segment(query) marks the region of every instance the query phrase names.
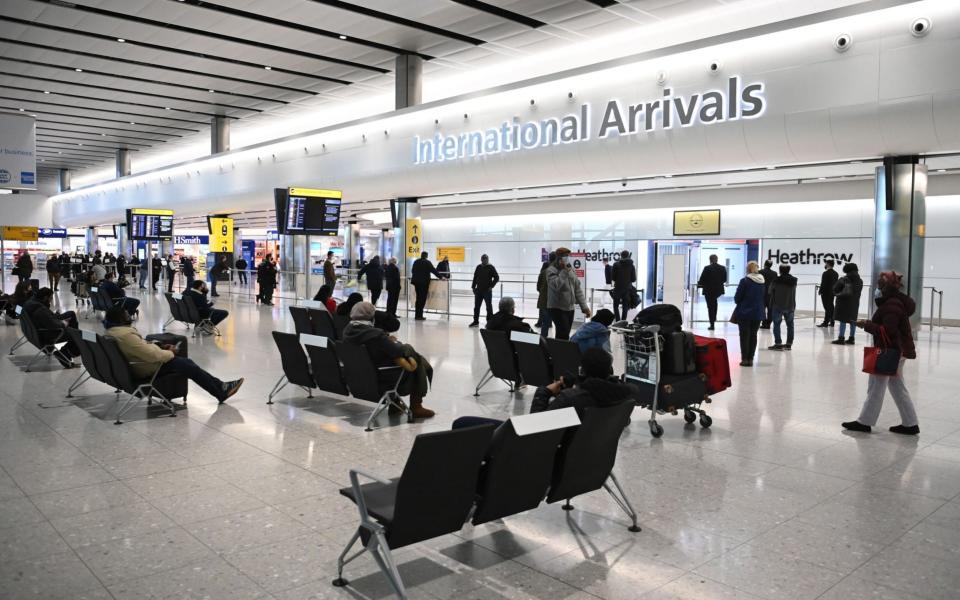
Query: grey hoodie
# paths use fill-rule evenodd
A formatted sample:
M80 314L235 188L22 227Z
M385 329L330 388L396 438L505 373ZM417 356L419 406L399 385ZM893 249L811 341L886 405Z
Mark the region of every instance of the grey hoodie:
M568 311L573 311L576 303L585 312L589 310L587 303L578 278L572 267L568 268L560 265L559 260L550 265L546 270L547 288L547 308Z

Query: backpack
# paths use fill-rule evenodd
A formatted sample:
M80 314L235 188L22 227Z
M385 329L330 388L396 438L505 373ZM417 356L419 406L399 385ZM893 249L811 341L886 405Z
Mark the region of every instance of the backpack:
M671 333L680 331L682 324L682 315L680 309L674 305L666 304L654 304L638 312L634 319L634 323L642 326L659 325L661 335L665 335Z

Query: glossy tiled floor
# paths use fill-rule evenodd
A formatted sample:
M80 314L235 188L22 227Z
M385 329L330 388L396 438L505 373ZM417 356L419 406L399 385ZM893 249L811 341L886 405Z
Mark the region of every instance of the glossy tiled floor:
M616 470L642 516L643 532L631 535L615 505L602 492L579 498L572 514L551 506L396 552L411 598L670 599L956 599L960 593L960 332L924 333L906 376L922 419L920 438L900 438L884 430L898 421L891 402L884 409L881 432L869 435L843 433L839 421L855 417L865 390L865 376L859 373L860 347L835 347L808 321L800 325L793 353L760 352L755 369L734 371L734 388L715 397L712 430L684 425L679 417L663 417L664 438L652 439L640 411L623 437ZM140 418L117 427L85 410L113 400L111 390L90 381L74 405L63 396L76 374L48 365L33 373L22 372L27 350L0 359L0 597L14 599L277 598L389 597L388 586L367 557L347 569L354 586L349 592L331 587L335 559L356 524L354 508L336 493L354 465L389 476L398 475L415 434L445 427L458 415L502 416L527 411L531 393L513 398L498 384L491 384L477 401L471 394L486 362L477 331L465 328L466 320L405 323L399 334L428 356L436 368L435 388L428 403L440 416L425 424L390 423L370 434L361 430L369 406L335 398L305 399L288 389L281 402L267 407L265 397L279 375L279 361L268 332L292 328L283 306L258 308L236 298L224 303L233 313L219 338L191 342L190 355L223 378L245 375L248 383L227 405L219 406L197 389L178 418ZM140 330L157 331L167 312L157 297L146 297ZM0 347L5 352L18 336L17 327L0 327ZM720 332L737 348L733 328Z

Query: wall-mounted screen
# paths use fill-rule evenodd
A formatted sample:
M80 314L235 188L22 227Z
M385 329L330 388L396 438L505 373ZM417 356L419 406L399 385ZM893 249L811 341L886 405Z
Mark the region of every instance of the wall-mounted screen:
M673 232L675 236L720 235L720 209L707 209L704 210L674 211L674 223Z
M278 231L286 235L321 235L332 236L337 234L339 228L342 197L342 192L335 190L301 188L275 189L275 203Z
M173 211L165 209L127 209L127 219L128 237L132 240L171 240L173 235Z

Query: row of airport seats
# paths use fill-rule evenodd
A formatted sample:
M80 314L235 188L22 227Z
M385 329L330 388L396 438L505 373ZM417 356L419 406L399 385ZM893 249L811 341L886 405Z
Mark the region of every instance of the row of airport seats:
M494 378L499 379L506 383L511 391L515 391L521 384L537 386L547 385L564 376L573 380L579 372L581 355L577 344L569 341L542 337L534 333L493 331L484 329L481 334L488 358L488 369L476 387L474 396L478 396L481 389Z
M168 304L170 312L170 317L163 325L161 329L163 332L171 324L175 322L179 322L187 326L188 330L193 325L193 336L197 337L204 328L208 328L214 332L217 337L221 335L220 331L212 322L209 318L200 316L197 308L195 304L184 300L182 294L176 293L165 292L164 296Z

